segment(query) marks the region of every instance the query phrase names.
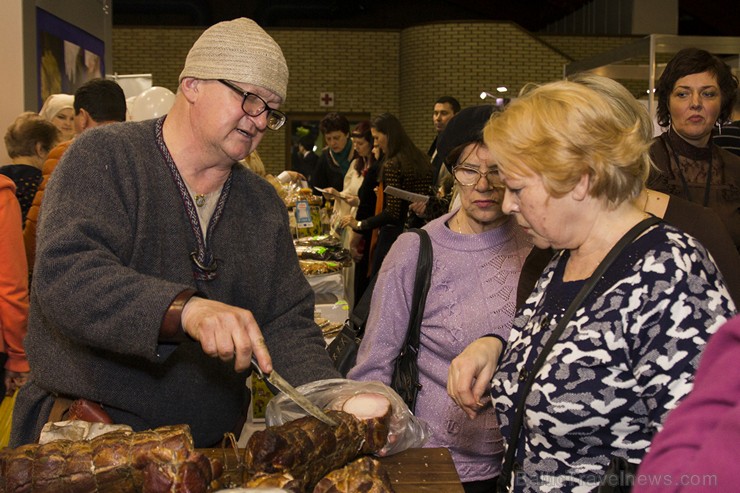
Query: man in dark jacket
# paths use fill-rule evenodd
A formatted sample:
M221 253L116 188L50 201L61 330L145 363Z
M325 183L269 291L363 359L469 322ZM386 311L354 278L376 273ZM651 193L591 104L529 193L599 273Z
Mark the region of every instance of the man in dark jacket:
M238 431L251 397L245 384L252 355L265 373L276 370L294 385L338 376L326 351L324 339L313 318L314 293L298 266L285 208L271 184L237 163L256 148L266 131L280 129L287 117L277 109L286 99L288 67L277 43L251 19L242 18L213 25L200 36L187 56L173 107L166 116L146 121L105 126L82 133L68 149L47 188L40 224L26 348L32 376L17 396L10 446L36 441L53 408L66 400L84 399L101 405L115 423L130 425L135 431L180 423L189 424L196 447L214 446L228 431Z

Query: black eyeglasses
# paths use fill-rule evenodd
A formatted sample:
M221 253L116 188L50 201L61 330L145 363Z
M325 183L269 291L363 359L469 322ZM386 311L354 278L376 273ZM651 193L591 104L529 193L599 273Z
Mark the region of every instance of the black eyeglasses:
M218 79L219 82L225 85L243 97L242 106L243 111L249 116L256 117L267 111L267 128L273 130L277 130L282 127L286 120L286 115L279 111L270 107L259 95L249 92L244 91L236 85L226 80Z
M489 168L484 172L480 172L478 168L464 164L453 167L453 176L458 183L463 186L473 186L477 184L481 177L485 177L488 183L492 188L499 189L503 189L504 185L499 176L497 167Z

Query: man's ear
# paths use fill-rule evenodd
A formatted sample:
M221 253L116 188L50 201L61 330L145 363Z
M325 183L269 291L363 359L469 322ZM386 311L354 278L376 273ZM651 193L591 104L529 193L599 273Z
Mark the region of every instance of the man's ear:
M84 108L80 108L78 115L75 117L79 118L78 123L79 126L78 133L80 133L90 127L92 119L90 115Z
M199 86L201 81L202 80L190 77L186 77L181 81L180 88L181 91L185 96L188 101L192 103L196 100L199 94Z

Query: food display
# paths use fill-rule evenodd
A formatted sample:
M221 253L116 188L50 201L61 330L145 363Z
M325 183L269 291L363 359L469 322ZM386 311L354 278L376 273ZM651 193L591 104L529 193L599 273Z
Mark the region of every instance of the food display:
M304 275L311 276L321 275L338 272L344 267L344 264L339 262L333 261L307 260L299 260L300 268Z
M305 200L311 205L316 205L321 206L323 200L321 196L313 195L311 188L293 188L288 191L284 199L285 204L288 208L295 207L298 201Z
M108 492L179 493L206 493L213 480L222 474L222 465L195 451L188 425L175 425L139 432L115 431L101 435L91 440L56 440L43 445L31 444L12 449L0 450L0 493L67 492L104 493Z
M383 448L387 441L391 414L390 400L377 394L359 395L346 401L341 411L328 410L327 414L341 424L333 427L313 417L303 417L278 426L255 432L249 439L245 453L245 461L248 478L244 487L278 487L297 493L310 492L328 474L336 469L341 469L356 458L377 452Z
M333 261L345 264L351 262L350 252L346 249L339 247L315 246L299 246L295 246L299 259L304 260L310 260Z
M312 493L351 493L355 492L372 493L390 493L394 491L388 474L378 460L368 456L364 456L351 462L343 468L332 471L319 481Z
M341 241L338 237L328 234L320 235L299 238L294 240L294 244L297 246L308 246L331 247L340 247Z

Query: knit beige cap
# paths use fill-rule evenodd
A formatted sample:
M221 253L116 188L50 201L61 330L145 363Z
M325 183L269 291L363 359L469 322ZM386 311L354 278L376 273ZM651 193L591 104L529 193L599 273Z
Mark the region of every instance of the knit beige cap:
M280 47L263 29L249 18L239 18L229 21L221 22L212 26L205 31L194 44L187 55L184 68L179 77L179 81L186 77L201 79L224 79L249 84L267 89L285 100L289 74L287 64Z

